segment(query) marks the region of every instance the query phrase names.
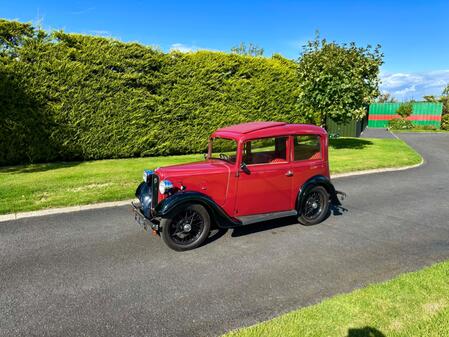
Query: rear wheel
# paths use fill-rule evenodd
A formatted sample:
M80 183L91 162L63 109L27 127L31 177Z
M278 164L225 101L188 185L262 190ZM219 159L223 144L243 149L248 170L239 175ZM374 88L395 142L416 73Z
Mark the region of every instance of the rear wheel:
M161 220L162 229L161 234L163 241L172 249L178 251L183 251L193 249L202 244L209 235L211 222L209 214L203 205L196 204L190 204L178 210L168 217Z
M305 194L300 211L300 215L297 220L304 225L312 225L317 224L323 221L327 215L329 211L329 195L327 191L324 187L320 186L316 186L312 188Z

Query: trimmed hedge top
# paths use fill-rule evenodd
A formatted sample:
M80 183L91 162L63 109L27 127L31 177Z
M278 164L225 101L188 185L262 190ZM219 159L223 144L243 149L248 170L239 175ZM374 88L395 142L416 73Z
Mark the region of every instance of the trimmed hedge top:
M205 151L208 135L217 128L227 125L254 120L275 120L293 122L306 122L297 109L298 89L296 63L276 55L271 58L254 57L206 51L185 54L177 52L166 53L134 43L125 43L105 38L56 32L52 36L23 28L14 39L9 39L3 34L0 69L0 166L29 162L45 162L59 160L79 160L190 153ZM0 21L3 26L12 22Z

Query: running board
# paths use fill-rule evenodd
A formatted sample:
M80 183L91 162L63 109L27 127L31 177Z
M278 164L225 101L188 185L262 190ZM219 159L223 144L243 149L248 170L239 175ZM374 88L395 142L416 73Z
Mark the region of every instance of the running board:
M250 215L238 217L235 218L241 221L242 225L247 225L259 222L261 222L275 219L280 218L292 216L296 216L298 211L294 210L289 210L291 211L285 211L269 213Z

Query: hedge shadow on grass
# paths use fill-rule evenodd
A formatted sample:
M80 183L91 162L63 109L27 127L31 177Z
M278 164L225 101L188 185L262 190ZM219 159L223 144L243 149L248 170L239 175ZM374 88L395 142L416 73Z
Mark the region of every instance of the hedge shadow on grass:
M335 149L363 149L367 147L374 144L370 141L365 139L355 138L342 138L340 139L331 139L329 142L329 146Z
M0 167L0 173L31 173L44 172L57 169L73 167L78 165L82 162L76 161L78 162L60 162L40 164L36 164L22 165L14 166Z

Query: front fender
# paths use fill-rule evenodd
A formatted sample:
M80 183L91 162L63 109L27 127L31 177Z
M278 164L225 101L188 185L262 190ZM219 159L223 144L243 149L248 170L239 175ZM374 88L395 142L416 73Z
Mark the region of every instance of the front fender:
M337 196L337 192L335 188L328 178L324 176L319 175L311 178L302 186L298 194L296 205L297 212L299 216L303 207L304 197L311 188L315 186L322 186L326 189L329 194L331 202L335 205L341 205L341 204Z
M176 209L190 203L197 203L203 205L209 212L212 218L216 220L218 226L224 228L229 228L241 225L240 221L230 216L213 200L208 196L202 193L194 191L180 191L168 197L160 202L155 209L156 216L161 217L166 217Z

